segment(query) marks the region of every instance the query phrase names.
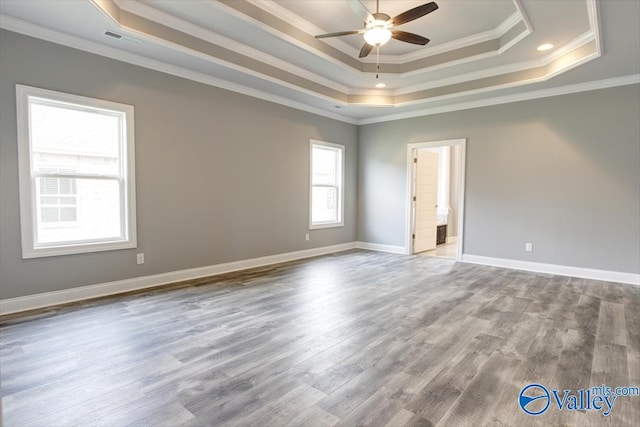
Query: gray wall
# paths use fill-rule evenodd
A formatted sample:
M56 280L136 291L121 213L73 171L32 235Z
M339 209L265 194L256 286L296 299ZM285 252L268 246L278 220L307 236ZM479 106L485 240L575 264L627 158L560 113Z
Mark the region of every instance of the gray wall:
M0 33L0 294L3 299L358 240L400 246L404 240L406 143L468 138L464 252L470 254L635 273L640 272L640 89L637 85L358 127L109 59L4 31ZM30 85L134 105L136 117L136 156L138 249L25 260L20 255L15 99L15 83ZM303 241L308 227L308 142L310 138L346 144L346 225L342 228L311 231L311 242ZM145 265L135 265L135 253L145 252ZM534 243L534 253L524 253L524 242Z
M0 298L4 299L135 277L354 241L356 213L357 126L352 125L87 53L8 32L2 30L0 37ZM129 104L135 106L136 166L138 249L25 260L21 259L16 132L15 87L17 83ZM309 138L344 144L346 149L345 227L313 231L309 243L303 239L308 229ZM135 261L137 252L145 252L145 264L138 266Z
M640 85L628 86L410 119L366 125L359 128L358 241L400 246L404 245L406 149L408 143L467 138L467 148L464 253L492 257L633 273L640 273ZM533 242L534 252L524 252L525 242Z

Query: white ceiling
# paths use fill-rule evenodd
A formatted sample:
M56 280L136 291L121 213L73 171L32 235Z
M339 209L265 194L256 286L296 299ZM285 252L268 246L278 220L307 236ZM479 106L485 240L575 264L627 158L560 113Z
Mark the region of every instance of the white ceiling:
M432 40L426 47L392 40L379 49L380 75L377 81L375 49L366 59L357 58L363 42L361 34L316 40L313 35L362 28L363 24L346 0L53 0L0 0L0 27L210 84L349 122L366 123L625 84L640 82L640 0L436 0L439 8L431 14L401 26L401 30L419 34ZM424 0L380 0L380 11L392 16L422 4ZM556 48L538 53L536 46L550 41ZM362 0L363 5L375 13L375 0ZM124 36L119 40L105 35L105 29ZM374 89L376 81L386 82L386 89Z

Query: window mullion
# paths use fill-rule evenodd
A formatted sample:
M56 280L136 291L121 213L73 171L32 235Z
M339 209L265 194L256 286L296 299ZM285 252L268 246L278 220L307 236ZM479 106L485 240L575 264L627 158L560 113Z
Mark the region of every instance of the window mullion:
M117 180L121 179L121 176L113 174L101 174L79 173L50 173L34 172L33 175L34 178L58 178L81 179L96 179Z

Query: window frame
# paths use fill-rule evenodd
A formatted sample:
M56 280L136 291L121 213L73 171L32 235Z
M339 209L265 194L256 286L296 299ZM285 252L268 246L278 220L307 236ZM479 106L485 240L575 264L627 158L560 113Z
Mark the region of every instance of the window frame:
M345 145L318 140L310 139L309 144L309 230L342 227L344 226L344 193L345 171ZM339 184L335 186L338 193L337 201L338 203L338 220L329 222L313 222L313 190L314 186L313 179L313 154L314 146L322 147L326 149L336 150L339 154L339 160L340 164L338 170L340 175L337 180Z
M23 259L137 248L136 216L135 173L134 106L93 98L17 84L16 91L18 161L19 177L19 194L22 253ZM86 173L50 173L34 172L32 152L30 106L33 99L42 100L46 103L62 105L66 104L73 109L85 109L89 111L101 110L119 116L120 130L119 156L120 164L118 175L105 175ZM39 209L37 185L36 181L42 177L82 179L104 179L117 180L120 190L120 222L121 232L119 237L113 238L90 239L78 241L38 244L36 239L37 233Z

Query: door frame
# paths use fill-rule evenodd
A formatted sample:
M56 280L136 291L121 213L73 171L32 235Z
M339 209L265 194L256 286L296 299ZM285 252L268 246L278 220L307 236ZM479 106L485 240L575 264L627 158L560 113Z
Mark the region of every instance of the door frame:
M413 156L414 150L425 148L434 148L447 146L451 147L460 146L459 173L458 218L457 219L457 248L456 261L462 261L464 238L464 211L465 189L466 151L466 138L455 139L415 143L407 143L406 182L406 195L405 199L406 203L405 228L405 236L404 253L408 255L412 255L412 249L413 213L413 203L412 196L414 192L413 175Z

